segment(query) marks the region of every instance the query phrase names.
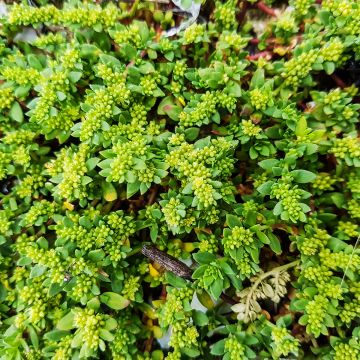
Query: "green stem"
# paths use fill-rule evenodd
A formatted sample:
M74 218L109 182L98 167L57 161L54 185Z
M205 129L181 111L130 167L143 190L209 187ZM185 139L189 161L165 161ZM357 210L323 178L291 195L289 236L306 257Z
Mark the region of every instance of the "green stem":
M136 11L137 11L138 6L140 2L140 0L135 0L135 1L131 9L129 14L130 16L134 16Z
M314 348L318 348L319 346L315 338L313 337L311 337L311 341Z

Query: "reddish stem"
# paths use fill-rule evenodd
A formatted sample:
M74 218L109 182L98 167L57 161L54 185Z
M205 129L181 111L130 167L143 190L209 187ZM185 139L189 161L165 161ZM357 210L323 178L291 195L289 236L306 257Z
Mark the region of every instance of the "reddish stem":
M132 60L128 63L126 67L126 72L127 70L130 66L131 66L135 64L135 60L136 59ZM142 50L140 54L141 59L142 58L146 55L146 51L144 50Z
M167 295L166 287L163 285L160 296L160 299L166 299Z
M266 57L270 59L272 56L272 54L268 51L264 51L253 55L248 55L246 58L249 60L257 60L261 57Z
M298 102L297 104L300 108L301 106L301 108L304 112L307 108L307 107L303 102Z
M215 135L220 135L221 134L220 131L216 130L212 130L211 133Z
M157 194L158 190L158 186L154 186L151 191L150 195L148 199L148 205L152 205L155 201Z
M333 74L332 73L331 77L334 81L336 84L336 85L342 89L348 86L346 84L340 77L336 76L338 75Z
M144 351L146 352L150 352L152 348L154 338L152 335L151 337L145 340L144 345Z
M242 1L239 3L242 3L241 10L237 16L238 23L241 25L245 17L247 10L249 6L249 4L247 0Z
M276 17L276 14L274 10L266 5L264 2L261 1L256 4L256 5L258 9L267 14L271 16Z

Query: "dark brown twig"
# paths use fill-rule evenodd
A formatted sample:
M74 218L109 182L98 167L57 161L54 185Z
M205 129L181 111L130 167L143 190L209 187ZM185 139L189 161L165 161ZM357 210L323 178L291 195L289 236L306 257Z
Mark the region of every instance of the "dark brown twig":
M159 264L168 271L173 273L180 277L188 280L192 280L192 276L193 270L189 267L174 257L160 250L153 246L149 245L143 245L141 251L143 255L144 255L153 261ZM232 305L236 304L237 302L224 293L219 296L222 300Z
M152 205L155 201L158 191L158 186L155 186L151 188L151 192L149 197L148 200L148 205Z
M187 279L191 279L192 274L192 270L186 265L174 257L160 250L153 246L149 245L144 245L141 250L142 254L161 265L163 267L168 271L172 272L180 277Z
M146 352L150 352L152 348L154 338L152 335L151 337L145 340L144 345L144 351Z
M247 10L248 10L249 6L249 4L247 0L242 0L244 1L240 1L239 6L241 3L241 10L237 15L237 20L239 24L242 24L245 18Z
M238 303L233 299L224 293L221 293L220 298L224 301L232 305L234 305Z

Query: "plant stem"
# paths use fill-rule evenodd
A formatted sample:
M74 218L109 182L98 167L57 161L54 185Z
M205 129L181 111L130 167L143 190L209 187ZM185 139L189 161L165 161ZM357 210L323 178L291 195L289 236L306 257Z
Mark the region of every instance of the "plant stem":
M257 60L261 57L265 57L270 58L272 57L272 54L268 51L264 51L253 55L248 55L247 58L249 60Z
M236 304L236 301L229 296L227 295L223 292L224 293L221 293L220 297L221 299L229 304L234 305Z
M151 188L151 191L150 195L148 199L148 205L152 205L155 201L158 191L158 186L153 186L155 187Z
M247 10L248 10L249 4L247 0L243 0L245 1L240 1L239 5L239 7L241 3L241 10L237 16L237 20L240 25L243 21L244 21Z
M266 5L264 2L261 1L256 4L257 8L268 15L275 17L276 17L276 14L274 10Z
M314 348L318 348L319 347L317 342L315 338L313 337L311 337L311 341Z
M140 2L140 0L135 0L132 6L129 11L124 12L120 17L120 19L123 19L129 17L133 17L135 14L138 6Z
M342 89L346 87L346 85L344 81L338 76L336 74L332 74L331 76L334 81L338 87L339 86Z

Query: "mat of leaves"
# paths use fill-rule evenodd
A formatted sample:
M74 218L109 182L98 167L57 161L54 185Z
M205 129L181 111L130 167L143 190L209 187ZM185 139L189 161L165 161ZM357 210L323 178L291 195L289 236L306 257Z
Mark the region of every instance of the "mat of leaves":
M359 138L360 6L357 0L225 1L204 1L197 21L173 37L164 37L164 32L182 24L189 15L169 1L90 2L36 0L9 2L0 26L0 359L176 359L354 359L360 358L360 255L357 247L360 225L360 142ZM192 1L182 1L183 10L189 9Z

